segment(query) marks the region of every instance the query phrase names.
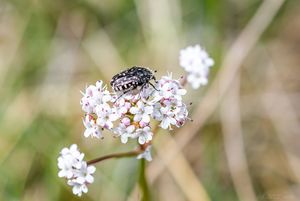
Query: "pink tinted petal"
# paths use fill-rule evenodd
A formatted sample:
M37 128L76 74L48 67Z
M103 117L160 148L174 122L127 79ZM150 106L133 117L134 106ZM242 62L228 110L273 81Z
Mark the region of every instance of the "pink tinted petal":
M113 128L113 123L111 121L107 121L105 125L105 127L109 129Z
M126 117L122 119L121 122L122 123L127 126L130 125L130 119L127 117Z
M144 126L148 125L148 123L141 121L140 120L139 125L142 127L146 127Z

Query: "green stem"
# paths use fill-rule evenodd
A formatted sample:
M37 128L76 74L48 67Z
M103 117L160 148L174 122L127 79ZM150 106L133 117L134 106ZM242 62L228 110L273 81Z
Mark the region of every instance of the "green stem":
M139 182L140 188L142 191L142 197L141 201L149 201L151 200L150 197L149 187L147 181L145 171L146 163L145 159L141 159L140 171L140 175Z

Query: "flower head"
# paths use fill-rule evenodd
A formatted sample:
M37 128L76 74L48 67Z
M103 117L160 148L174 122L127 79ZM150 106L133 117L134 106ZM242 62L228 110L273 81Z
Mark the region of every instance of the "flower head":
M102 136L100 131L106 129L112 131L116 136L120 137L122 143L127 143L129 139L137 139L140 145L151 141L153 135L150 124L152 119L160 122L160 126L165 129L172 129L172 126L180 127L186 122L188 112L185 105L182 101L182 96L186 94L186 90L183 88L178 80L172 78L172 74L163 77L154 84L154 87L146 84L141 90L137 92L131 91L125 94L117 96L109 92L103 84L102 81L98 81L95 85L90 85L83 94L81 101L82 109L87 114L83 122L86 128L83 136L87 137L91 136L100 138Z
M138 122L149 123L150 121L150 115L151 115L153 111L153 107L154 106L145 104L142 100L140 100L136 103L137 104L129 109L130 113L134 115L133 121Z
M134 133L135 129L135 126L133 125L127 125L127 126L124 124L120 123L120 125L114 129L114 133L118 135L119 137L120 135L121 141L121 142L125 144L126 143L128 142L128 138L136 138L136 134Z
M185 69L185 70L188 74L187 80L192 86L195 89L199 88L202 85L206 85L208 81L209 68L214 65L214 62L212 58L210 58L206 51L198 45L194 45L196 46L190 46L180 51L179 62L181 67Z
M154 112L152 113L152 117L157 120L161 122L160 125L163 129L172 129L172 125L179 127L183 125L188 118L188 112L186 106L182 101L182 96L186 94L186 90L182 88L179 81L172 79L172 75L162 77L162 79L158 81L158 86L157 86L159 90L156 96L160 98L154 105Z
M103 103L103 104L100 105L100 104L96 106L96 113L98 118L97 119L97 124L102 127L107 129L111 129L113 128L113 124L112 122L118 119L119 116L118 115L115 109L116 108L111 108L107 103Z
M63 148L58 159L58 167L60 170L58 174L59 177L65 177L67 180L68 185L73 186L73 193L76 195L81 196L83 191L84 194L88 191L87 184L89 184L93 183L94 179L92 175L95 171L97 169L93 166L87 165L86 161L83 160L84 156L84 154L79 152L78 148L76 144L72 144L69 148Z
M164 76L158 81L157 86L159 90L157 91L156 92L155 96L165 99L177 99L181 101L182 100L182 96L186 94L186 90L183 88L178 80L172 78L172 74L171 73L166 76Z
M106 86L102 86L103 84L103 82L102 81L98 81L97 80L96 85L91 85L87 87L84 93L82 91L83 96L80 102L81 106L82 106L82 110L89 114L95 112L95 107L100 104L105 103L111 100L112 98L112 97L109 92L106 88Z
M153 132L152 134L151 129L149 126L145 126L147 127L137 129L136 132L136 133L138 140L139 144L143 144L147 143L152 140Z

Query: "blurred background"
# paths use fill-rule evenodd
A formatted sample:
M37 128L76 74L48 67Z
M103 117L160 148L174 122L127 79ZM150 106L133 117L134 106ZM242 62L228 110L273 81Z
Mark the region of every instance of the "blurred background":
M158 71L157 78L172 71L175 78L185 74L178 61L179 50L189 45L201 44L216 62L210 74L209 84L195 91L187 85L186 103L193 102L190 112L194 122L188 122L183 129L175 130L169 134L159 131L154 141L153 160L146 168L151 200L166 200L179 201L183 200L226 201L248 200L253 201L296 201L300 199L300 126L299 122L300 108L300 2L296 0L228 0L224 1L210 0L137 0L133 1L85 0L62 1L44 0L1 0L0 6L0 200L48 201L59 200L140 200L141 192L137 184L139 173L139 161L133 158L106 161L96 165L95 182L89 186L89 193L78 199L63 179L58 178L57 157L62 147L77 143L88 159L115 152L131 150L135 147L134 143L124 145L105 132L105 140L87 139L83 137L82 112L79 102L81 97L80 90L100 79L108 83L111 77L122 69L135 65L149 66Z

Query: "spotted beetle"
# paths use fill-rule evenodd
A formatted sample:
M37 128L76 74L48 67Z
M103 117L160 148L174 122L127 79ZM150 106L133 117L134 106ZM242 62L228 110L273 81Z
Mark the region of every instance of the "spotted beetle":
M141 90L148 84L150 84L153 88L157 90L154 85L149 81L152 80L156 81L156 79L152 71L149 69L142 67L138 66L134 66L132 67L119 73L112 77L110 84L115 92L122 92L122 95L134 90L140 88L139 90Z

